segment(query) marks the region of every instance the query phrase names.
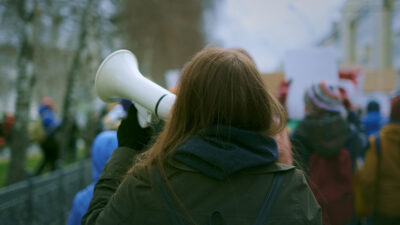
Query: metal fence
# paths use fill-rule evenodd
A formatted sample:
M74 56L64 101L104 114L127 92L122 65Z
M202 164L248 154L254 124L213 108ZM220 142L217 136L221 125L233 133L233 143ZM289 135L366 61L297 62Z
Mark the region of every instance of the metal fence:
M6 187L0 190L0 224L5 225L65 225L74 195L81 189L91 183L91 164L89 160L85 160L78 163L56 171L44 176L31 178L26 180Z

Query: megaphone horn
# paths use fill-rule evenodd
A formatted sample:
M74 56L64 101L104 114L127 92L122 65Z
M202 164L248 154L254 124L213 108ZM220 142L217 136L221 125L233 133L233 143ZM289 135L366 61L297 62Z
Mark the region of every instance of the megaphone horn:
M127 50L119 50L112 53L104 59L97 71L95 82L95 89L98 95L103 101L108 102L115 100L117 98L124 98L142 106L162 119L167 119L171 108L175 100L176 96L172 93L144 77L139 70L137 60L134 54Z

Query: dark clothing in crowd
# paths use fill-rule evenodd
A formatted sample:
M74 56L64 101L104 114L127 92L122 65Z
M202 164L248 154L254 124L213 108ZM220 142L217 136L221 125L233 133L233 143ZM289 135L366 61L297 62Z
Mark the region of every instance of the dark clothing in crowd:
M294 151L297 156L297 160L301 167L307 170L308 161L311 155L316 152L322 156L330 157L336 154L343 148L350 152L353 169L355 169L356 162L356 158L363 153L367 145L368 140L366 134L358 129L361 127L357 124L351 123L341 117L340 113L332 112L327 112L322 114L313 114L306 116L304 120L300 122L298 126L291 136L291 139L294 146ZM358 120L353 118L357 116L352 113L350 117L356 121Z
M391 106L390 117L390 121L393 122L399 123L400 121L400 92L399 95L391 100Z
M322 208L324 224L344 225L349 223L354 217L353 171L356 169L356 160L364 151L367 145L367 135L360 129L360 125L356 123L350 123L349 121L355 122L359 121L355 113L350 113L347 120L343 118L339 112L323 112L308 115L298 126L292 135L292 140L294 148L296 160L300 167L305 169L309 176L310 185L316 197Z
M400 216L396 217L393 217L385 215L378 213L374 213L371 218L372 223L375 225L399 225L400 223Z
M55 170L57 167L57 161L59 158L59 145L57 141L56 141L54 137L47 137L40 145L43 154L43 158L40 164L35 173L36 175L40 175L44 170L47 165L51 171Z
M58 131L60 126L60 122L57 118L51 106L44 104L42 104L39 109L39 113L42 126L45 132L44 140L39 143L43 154L43 159L36 171L34 175L40 175L47 166L49 166L50 170L54 170L58 167L59 151L60 151L59 147L59 143L57 139L57 135L56 135Z
M165 164L165 172L173 191L176 195L170 193L178 211L170 211L170 202L166 202L153 182L154 176L148 171L159 171L155 166L140 169L134 174L129 174L124 178L125 173L132 165L132 159L138 152L127 147L121 147L114 152L95 188L95 193L88 210L83 220L83 224L173 224L170 215L175 212L188 224L193 224L188 222L192 219L198 224L216 224L213 215L219 215L217 220L224 221L230 225L252 224L256 218L273 179L276 174L282 174L284 178L282 185L278 192L273 206L265 224L322 224L320 208L311 191L302 172L291 166L277 163L278 151L276 142L271 138L263 136L259 133L223 126L216 126L208 129L194 136L177 148Z

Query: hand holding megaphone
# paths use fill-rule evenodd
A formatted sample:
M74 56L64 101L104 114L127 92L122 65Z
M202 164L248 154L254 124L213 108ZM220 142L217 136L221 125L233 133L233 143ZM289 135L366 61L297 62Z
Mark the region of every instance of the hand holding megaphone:
M152 112L148 110L140 105L135 103L133 103L135 106L137 110L137 118L139 123L142 128L146 128L147 127L151 124L152 118Z
M147 110L164 120L168 119L170 110L175 100L176 96L172 93L146 78L140 73L135 55L131 52L127 50L119 50L112 53L104 59L96 73L95 86L97 94L103 101L108 102L112 101L118 98L124 98L132 101L138 107L138 116L141 126L149 120L149 113L143 110Z

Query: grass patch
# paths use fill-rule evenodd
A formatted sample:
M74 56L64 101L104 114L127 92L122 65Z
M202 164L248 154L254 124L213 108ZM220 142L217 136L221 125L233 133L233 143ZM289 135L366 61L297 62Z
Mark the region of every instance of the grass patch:
M38 167L43 157L41 153L36 153L38 154L28 154L28 157L26 163L26 172L29 174L34 174L35 171ZM7 179L8 171L9 160L8 158L6 159L0 160L0 188L4 187ZM81 160L85 158L85 149L83 148L78 148L77 151L75 160L67 161L65 162L64 166L66 166L74 163L79 160ZM42 174L46 174L49 170L51 168L47 167L46 167L42 173Z
M34 154L36 155L32 155L28 156L26 164L26 169L30 172L34 172L36 168L37 168L41 161L43 157L42 154Z
M33 173L39 164L42 158L42 155L40 154L36 154L34 155L28 155L28 157L26 163L26 169L28 173ZM8 173L8 171L9 159L5 159L0 161L0 188L4 187L5 185Z
M8 168L8 161L4 160L0 161L0 188L4 186L5 185L5 181L7 176Z

